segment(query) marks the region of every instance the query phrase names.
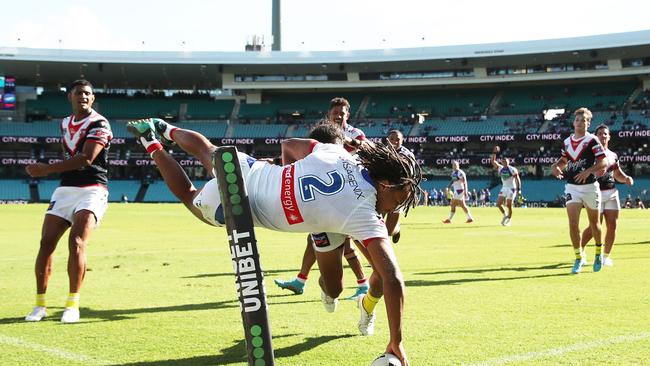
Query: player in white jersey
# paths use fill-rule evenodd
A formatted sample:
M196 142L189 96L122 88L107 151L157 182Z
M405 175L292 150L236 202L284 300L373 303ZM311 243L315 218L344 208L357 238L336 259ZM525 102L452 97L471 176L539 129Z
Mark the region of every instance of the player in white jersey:
M603 264L609 266L613 266L613 261L610 256L615 239L619 214L621 208L618 190L615 185L615 182L624 183L631 187L634 183L633 178L624 173L619 164L617 154L609 150L610 132L608 125L601 124L595 131L598 138L604 149L605 154L607 158L607 166L605 170L597 173L599 186L602 197L600 208L600 221L605 221L606 225L606 232L604 240L605 246ZM586 246L592 237L591 228L586 228L582 234L581 243L582 253L584 254Z
M387 140L395 149L399 153L409 157L414 160L415 158L414 154L407 148L403 144L404 137L401 131L397 130L392 130L388 132ZM392 238L393 243L397 243L400 239L401 235L401 227L399 223L400 212L389 213L386 217L386 224L389 234Z
M350 116L350 104L345 98L337 97L330 101L327 117L322 123L332 123L341 128L348 143L344 145L345 149L349 152L354 152L362 143L368 143L363 132L359 129L353 127L347 123ZM316 261L314 246L313 236L309 234L301 264L301 268L296 277L287 280L281 279L275 279L274 282L278 287L292 291L295 294L302 294L306 286L309 274ZM357 283L357 288L354 294L346 299L354 300L366 294L368 290L368 280L364 272L353 245L351 238L346 238L343 248L345 257L351 269L355 275ZM322 140L316 139L322 142L328 142Z
M69 254L68 261L69 293L61 320L64 323L75 323L80 320L79 305L80 291L86 272L86 249L91 233L101 220L108 206L108 152L112 135L108 120L91 109L95 99L92 84L86 80L75 80L68 89L68 97L73 114L60 122L64 160L49 164L39 163L28 165L25 170L31 177L42 177L61 172L61 184L53 193L42 225L40 246L35 265L36 285L36 305L30 314L26 316L25 321L39 321L46 316L46 307L45 296L52 270L53 254L61 237L70 228L68 243Z
M513 210L513 206L512 204L517 195L521 194L521 181L518 170L514 167L510 165L510 160L506 157L501 160L503 164L501 164L497 161L496 157L500 150L499 146L495 146L491 155L491 163L495 170L497 171L502 182L502 188L499 193L496 204L503 216L501 221L501 225L510 227ZM503 206L505 202L508 211L507 214Z
M452 162L452 168L451 181L448 187L451 192L451 209L449 217L442 222L446 224L450 224L455 214L457 205L461 207L467 216L466 223L472 223L474 220L466 204L466 200L468 199L468 184L466 174L460 169L458 161L454 160Z
M580 108L574 112L575 117L573 122L574 132L571 136L564 140L564 148L561 156L552 166L551 171L554 176L561 180L566 174L567 182L565 189L566 209L569 222L569 233L576 258L572 270L573 275L580 273L585 262L581 248L581 232L579 228L580 215L583 207L586 209L590 228L596 243L596 255L593 267L595 272L600 271L602 264L601 247L602 247L600 223L598 219L601 197L599 185L594 174L606 168L607 159L598 138L588 132L592 117L592 113L586 108Z
M290 139L282 142L282 158L284 166L271 165L240 153L240 161L255 226L281 231L327 233L318 239L317 257L322 280L319 284L325 296L335 300L342 290L342 270L341 255L344 236L350 236L364 244L373 267L368 294L358 301L360 311L359 330L365 335L374 333L375 307L379 299L384 295L389 320L390 340L386 350L397 355L404 365L409 365L402 341L402 322L404 298L404 283L381 215L404 207L406 211L416 205L421 173L416 162L399 154L391 147L382 144L361 146L355 158L340 145L319 143L310 139ZM180 165L165 151L156 137L156 133L178 144L180 148L197 157L208 171L213 172L212 155L216 148L202 135L193 131L177 128L159 120L155 125L151 119L129 122L127 129L136 136L152 157L169 188L198 219L215 226L223 226L224 220L216 179L210 180L202 190L195 189Z

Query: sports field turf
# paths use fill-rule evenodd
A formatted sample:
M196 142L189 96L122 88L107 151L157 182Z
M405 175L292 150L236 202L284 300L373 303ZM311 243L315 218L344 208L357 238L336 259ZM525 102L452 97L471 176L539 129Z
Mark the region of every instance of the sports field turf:
M403 223L403 236L396 250L407 288L404 340L412 365L603 365L650 365L650 211L623 210L613 254L615 265L595 274L588 265L580 275L569 275L574 253L568 244L566 213L560 209L518 209L510 229L498 225L500 218L494 208L474 209L475 223L467 226L460 214L452 225L440 224L449 208L418 208ZM22 320L34 304L33 268L45 205L0 205L0 297L0 365L245 365L243 331L224 230L201 224L178 204L111 204L101 227L93 234L89 251L89 269L81 296L81 324L61 325L59 320L67 290L67 243L60 243L48 294L50 317L39 323L27 323ZM383 301L379 302L376 335L362 338L357 331L358 312L353 301L343 301L334 314L324 312L316 283L318 271L313 269L305 294L297 297L277 288L271 280L296 275L305 244L305 234L286 234L257 229L264 270L277 365L367 365L386 348L388 329ZM354 275L347 269L345 296L354 292ZM593 260L593 245L588 249L590 264Z

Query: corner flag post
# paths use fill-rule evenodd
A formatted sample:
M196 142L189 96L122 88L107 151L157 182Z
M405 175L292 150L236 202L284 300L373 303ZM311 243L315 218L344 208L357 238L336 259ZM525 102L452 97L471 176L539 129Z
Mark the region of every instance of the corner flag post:
M213 155L213 164L221 196L233 268L236 277L235 282L243 321L249 366L274 365L274 359L263 278L254 230L251 210L247 193L243 179L236 148L232 146L223 146L217 148Z

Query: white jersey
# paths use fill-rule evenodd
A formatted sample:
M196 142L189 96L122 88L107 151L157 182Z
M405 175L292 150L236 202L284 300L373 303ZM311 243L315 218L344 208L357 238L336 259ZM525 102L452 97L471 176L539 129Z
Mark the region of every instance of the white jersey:
M275 230L290 232L328 232L345 234L361 241L377 238L388 238L387 231L383 221L376 211L377 192L367 171L358 165L354 157L340 145L316 143L311 154L292 164L283 167L260 162L253 164L245 179L251 207L256 225Z
M452 185L452 189L456 192L460 193L465 189L464 184L465 181L466 183L466 176L464 172L460 169L456 170L454 170L451 175Z
M502 181L502 188L513 189L515 188L515 177L518 176L518 170L511 166L503 166L499 169L498 174Z
M415 157L414 155L409 149L402 145L398 150L397 148L398 153L402 154L403 155L414 159L415 161Z
M361 129L357 128L354 127L349 124L346 124L346 126L343 130L345 138L346 137L350 137L349 138L358 140L362 141L367 139L364 133ZM345 144L345 148L348 152L352 152L356 151L356 149L350 146L346 145Z

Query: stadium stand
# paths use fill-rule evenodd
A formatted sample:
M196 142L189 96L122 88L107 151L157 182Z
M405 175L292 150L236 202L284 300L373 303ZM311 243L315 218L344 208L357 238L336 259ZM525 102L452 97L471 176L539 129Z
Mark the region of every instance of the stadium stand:
M580 107L586 107L593 111L619 110L623 106L636 87L636 82L608 82L610 83L565 85L512 87L504 90L499 106L498 114L508 115L519 114L529 114L540 113L544 110L551 108L566 108L574 110Z
M485 89L469 89L465 90L408 91L375 93L370 94L368 106L365 111L365 118L380 118L406 116L412 113L425 113L432 116L466 116L479 115L484 113L495 94L495 90Z
M0 182L0 199L5 200L30 200L31 196L30 195L29 185L26 180L16 179L2 179Z

